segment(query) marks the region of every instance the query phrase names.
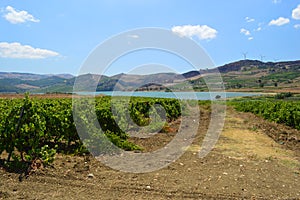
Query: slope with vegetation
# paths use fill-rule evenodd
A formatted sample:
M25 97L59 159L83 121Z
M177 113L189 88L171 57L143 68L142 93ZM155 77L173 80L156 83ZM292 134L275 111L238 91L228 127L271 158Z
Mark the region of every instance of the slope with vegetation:
M230 63L216 68L197 71L192 71L181 74L169 73L164 73L145 75L119 74L111 77L92 74L87 74L76 77L69 75L40 75L16 73L0 73L0 92L7 92L22 93L28 91L38 93L72 92L74 83L77 77L83 84L82 90L89 90L95 87L89 87L96 85L96 91L128 90L160 90L164 91L168 88L176 91L187 91L192 89L199 91L207 91L204 76L217 71L221 73L226 90L254 90L258 91L279 90L289 89L295 91L300 90L300 61L272 62L263 62L256 60L242 60L236 62Z

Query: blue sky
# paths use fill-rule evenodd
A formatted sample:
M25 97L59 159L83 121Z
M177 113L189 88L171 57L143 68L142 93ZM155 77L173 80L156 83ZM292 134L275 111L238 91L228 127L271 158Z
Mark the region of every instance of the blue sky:
M0 71L13 72L11 71L37 73L66 73L77 74L82 64L92 50L102 42L114 35L128 30L145 27L157 27L167 29L183 36L190 37L203 47L217 66L245 58L243 53L247 53L247 58L268 61L300 60L300 0L230 0L226 1L218 0L187 0L183 1L173 0L53 0L28 0L24 1L16 0L0 0ZM168 65L177 72L184 72L192 69L188 64L173 56L150 51L131 55L115 63L106 74L111 75L130 71L130 68L150 62Z

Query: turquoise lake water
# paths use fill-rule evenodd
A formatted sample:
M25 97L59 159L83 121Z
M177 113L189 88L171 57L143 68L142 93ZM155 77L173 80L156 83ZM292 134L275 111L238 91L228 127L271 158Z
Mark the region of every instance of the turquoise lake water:
M193 100L211 100L216 99L217 94L218 95L223 99L236 97L251 96L256 96L263 95L260 93L254 93L234 92L157 92L159 91L153 92L135 92L115 91L105 91L101 92L94 92L96 93L90 92L81 92L78 94L85 95L99 95L101 94L109 96L130 96L143 97L164 98L188 99Z

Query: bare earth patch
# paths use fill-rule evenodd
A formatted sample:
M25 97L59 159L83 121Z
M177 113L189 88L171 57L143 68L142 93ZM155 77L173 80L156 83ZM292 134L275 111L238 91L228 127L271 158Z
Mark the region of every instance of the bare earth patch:
M289 163L294 166L297 166L298 161L295 156L295 152L291 150L283 148L283 146L277 143L271 138L266 136L264 131L248 123L249 119L242 119L241 116L234 116L234 111L230 110L227 112L232 112L227 118L226 124L220 141L216 148L222 150L223 153L227 155L232 156L238 159L251 159L264 160L267 162L271 160L278 160L280 163L285 164ZM261 121L261 123L267 123L269 122ZM223 143L222 140L226 140ZM252 114L247 114L248 116Z

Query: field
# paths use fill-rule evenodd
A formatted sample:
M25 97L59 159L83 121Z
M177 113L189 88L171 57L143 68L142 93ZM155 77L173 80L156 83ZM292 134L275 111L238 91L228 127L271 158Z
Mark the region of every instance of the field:
M192 144L180 158L163 169L148 173L127 173L111 169L100 162L88 153L74 133L74 126L69 125L73 123L61 123L67 118L66 122L70 122L71 112L62 112L71 110L71 96L55 97L36 96L32 99L24 100L20 98L11 99L16 96L11 96L1 100L1 134L7 133L5 123L6 115L12 114L9 121L13 121L13 118L18 125L21 108L32 103L28 111L46 113L45 122L45 126L39 129L48 130L39 135L38 144L28 142L28 147L40 148L47 143L56 153L52 164L49 160L49 165L33 170L31 174L20 181L20 175L25 172L16 170L16 166L7 164L8 151L3 151L2 156L0 175L0 199L143 199L300 199L300 147L299 143L300 133L296 121L294 128L289 124L283 124L288 120L273 122L276 117L267 117L263 108L271 109L270 104L274 105L273 109L282 107L281 103L291 109L295 110L295 116L298 117L298 102L266 101L267 107L263 101L260 106L250 106L258 104L251 101L237 101L227 106L225 125L216 147L205 158L199 158L197 154L207 130L211 119L210 104L206 102L200 102L200 122L197 133ZM196 122L187 119L195 113L195 104L186 105L184 109L179 109L177 101L159 99L140 98L132 100L133 110L131 117L136 117L134 121L141 125L149 124L149 115L144 107L158 103L166 109L167 124L154 123L152 128L163 127L163 131L149 138L143 138L129 137L127 133L121 131L113 124L106 129L116 137L109 137L115 144L136 154L150 152L162 148L175 137L176 133L182 121L188 121L187 127L194 127ZM112 122L111 115L104 117L102 113L107 113L109 98L105 97L99 97L96 103L97 118L107 125ZM14 158L22 163L19 152L23 150L25 159L32 162L37 155L45 155L38 150L35 154L16 143L12 143L16 152ZM55 120L49 110L51 108L62 117ZM122 122L120 126L127 126L126 132L133 132L132 126ZM261 114L253 115L251 107L259 109ZM24 120L21 124L30 124L30 120L36 120L29 117L29 121ZM15 130L16 126L12 124L13 133L24 133ZM36 109L45 104L49 105L41 109ZM51 145L54 141L60 148ZM240 110L249 107L249 110ZM235 110L235 106L239 111Z

